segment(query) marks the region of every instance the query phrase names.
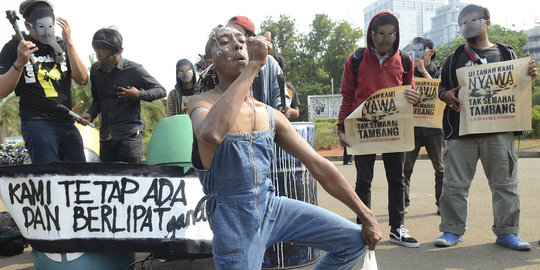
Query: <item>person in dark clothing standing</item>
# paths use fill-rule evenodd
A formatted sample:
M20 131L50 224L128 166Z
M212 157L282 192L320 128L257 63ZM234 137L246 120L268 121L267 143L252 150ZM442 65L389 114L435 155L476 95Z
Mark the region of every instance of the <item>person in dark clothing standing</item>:
M92 43L98 61L92 65L90 74L93 100L87 112L80 117L92 122L101 112L100 143L100 157L102 162L115 162L142 163L142 137L143 121L141 117L141 100L149 102L166 96L166 91L161 84L149 74L141 65L121 57L123 50L122 44L123 40L121 34L113 29L104 28L99 30L94 34Z
M490 15L487 8L474 5L467 5L460 13L458 19L462 34L467 43L458 47L455 52L448 56L442 68L439 90L439 98L446 103L443 120L443 128L447 142L444 151L444 164L445 168L442 193L440 199L440 206L441 222L438 229L444 234L435 239L434 244L441 247L453 246L464 240L463 236L466 230L469 189L475 174L478 161L480 159L492 193L493 217L492 231L496 236L496 244L515 250L530 250L532 245L518 237L520 208L518 188L517 167L517 154L515 149L513 132L505 132L459 135L459 126L462 102L457 98L460 88L455 71L459 68L511 60L518 57L511 46L498 43L491 43L488 35L491 24ZM533 59L529 64L528 74L533 80L537 75L536 63Z
M179 114L185 114L186 107L187 101L195 92L195 87L197 80L196 73L193 64L187 59L182 59L177 62L176 67L176 82L175 89L170 91L167 97L167 106L166 113L168 117Z
M299 108L300 102L295 88L290 82L286 82L284 76L282 80L277 80L280 88L284 87L284 89L288 94L291 98L290 108L288 109L289 113L288 119L294 119L299 117ZM286 60L284 56L279 53L272 51L269 55L273 57L278 63L282 71L285 72Z
M414 165L418 156L421 147L425 147L426 151L435 171L435 195L437 208L439 204L439 199L442 191L443 171L444 169L442 157L442 150L444 143L442 129L436 128L414 127L415 141L415 147L411 152L406 152L404 166L405 202L405 207L406 213L410 202L409 196L411 176L413 172ZM418 37L413 40L412 45L414 53L415 63L415 67L414 76L422 78L438 78L439 74L438 69L432 61L436 56L433 44L431 40ZM439 213L438 208L436 213Z
M343 165L351 165L352 163L352 155L350 155L347 153L347 149L348 148L344 147L343 156Z
M399 23L396 15L389 10L383 10L374 15L368 27L367 36L367 47L363 51L363 58L359 65L355 76L353 64L354 52L348 57L345 65L341 87L342 100L337 127L340 142L344 147L349 146L351 142L346 140L344 120L369 97L376 92L382 89L403 85L411 85L410 89L403 90L408 103L417 104L420 100L420 95L414 88L413 72L408 72L406 77L403 62L408 61L408 66L413 67L412 59L407 55L403 61L399 47ZM388 186L388 205L390 232L390 241L406 247L419 247L419 242L408 234L408 230L404 228L404 184L403 167L405 152L382 153ZM371 207L371 184L373 179L376 154L354 155L354 161L357 173L355 190L366 206Z
M20 41L15 37L5 44L0 54L0 98L5 98L13 92L20 97L19 108L19 115L21 119L21 131L31 159L32 163L45 163L63 161L85 162L84 150L81 136L74 124L74 120L61 108L71 109L72 103L71 85L73 81L80 85L86 85L88 80L88 73L86 67L78 55L71 38L71 29L67 21L60 17L55 19L52 4L46 0L24 0L19 7L19 11L25 20L28 35L23 33L24 40ZM54 31L55 20L62 29L62 38L55 36ZM35 64L30 63L33 57Z

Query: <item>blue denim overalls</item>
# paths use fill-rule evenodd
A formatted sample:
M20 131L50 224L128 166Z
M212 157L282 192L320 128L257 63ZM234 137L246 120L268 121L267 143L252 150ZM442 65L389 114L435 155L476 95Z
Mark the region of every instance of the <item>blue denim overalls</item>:
M315 269L352 269L364 252L365 243L362 238L360 226L318 206L284 197L276 197L274 188L268 176L272 159L275 133L273 109L267 106L270 122L270 130L254 131L251 135L247 133L237 134L228 134L220 145L216 146L212 162L208 170L203 170L197 152L192 159L206 196L206 207L211 229L214 233L212 245L216 269L261 269L264 251L273 244L284 241L315 247L327 251ZM194 152L198 150L195 142Z

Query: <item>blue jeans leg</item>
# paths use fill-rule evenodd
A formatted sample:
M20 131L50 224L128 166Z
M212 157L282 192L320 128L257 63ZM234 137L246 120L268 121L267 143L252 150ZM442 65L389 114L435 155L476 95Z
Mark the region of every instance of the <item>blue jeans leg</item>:
M295 200L284 197L274 197L271 202L265 219L261 228L261 234L263 238L267 238L267 247L279 242L289 242L301 245L314 247L326 251L326 253L314 269L353 269L358 262L365 251L365 243L362 237L361 225L356 224L334 213L320 207L300 201Z
M64 161L83 162L87 162L85 157L83 144L82 137L78 129L74 125L69 123L64 123L65 128L64 130L65 132L62 136L62 140L59 146L59 150L60 160Z
M31 121L21 121L21 128L22 134L25 141L25 146L28 150L32 163L47 163L61 161L78 161L85 162L82 139L78 131L72 123L59 122L43 120L33 120Z

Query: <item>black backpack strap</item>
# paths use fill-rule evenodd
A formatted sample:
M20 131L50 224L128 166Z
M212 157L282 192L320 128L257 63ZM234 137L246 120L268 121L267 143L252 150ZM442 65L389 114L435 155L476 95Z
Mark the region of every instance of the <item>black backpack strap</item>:
M358 84L357 80L358 76L358 69L361 61L362 61L364 50L366 48L358 48L354 53L352 57L353 73L354 83L356 87Z
M402 85L406 85L407 83L408 74L409 74L411 67L410 59L409 55L401 50L400 51L402 65L404 70L403 77L402 81L403 81Z

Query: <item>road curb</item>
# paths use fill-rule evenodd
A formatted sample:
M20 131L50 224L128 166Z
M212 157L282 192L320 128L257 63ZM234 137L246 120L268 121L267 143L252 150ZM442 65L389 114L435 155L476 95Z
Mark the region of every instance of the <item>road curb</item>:
M518 154L519 158L540 158L540 152L538 151L519 151ZM343 160L343 156L339 155L341 156L323 156L327 159L331 161L341 161ZM429 159L429 158L427 154L419 154L417 159ZM377 153L376 160L382 160L382 155L378 154Z

